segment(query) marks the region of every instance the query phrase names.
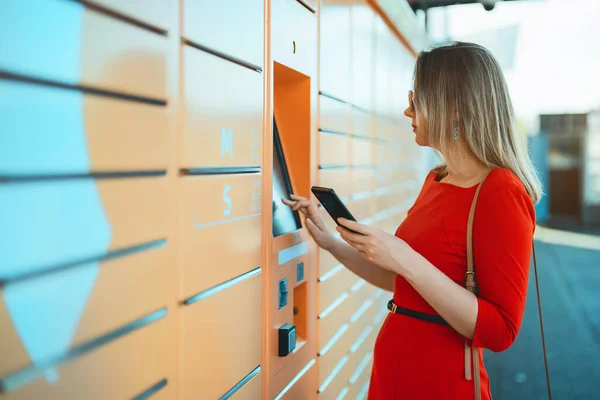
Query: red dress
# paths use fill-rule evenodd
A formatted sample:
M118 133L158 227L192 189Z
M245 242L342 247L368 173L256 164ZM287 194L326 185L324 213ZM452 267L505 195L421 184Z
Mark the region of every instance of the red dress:
M533 235L535 227L535 216L533 204L520 180L508 169L495 169L489 175L480 192L474 222L473 243L476 278L479 289L477 322L473 339L468 342L479 349L482 395L482 400L491 399L488 376L483 361L483 347L497 352L507 349L514 341L520 328L525 306ZM436 399L474 399L474 383L464 378L464 338L450 327L429 322L398 314L388 314L375 343L373 367L368 398L372 400L412 399L419 400ZM406 241L411 247L463 288L466 268L466 234L468 214L477 187L463 188L437 181L437 175L430 172L415 203L395 235ZM394 301L398 306L425 313L438 315L433 309L404 278L397 276L395 284Z

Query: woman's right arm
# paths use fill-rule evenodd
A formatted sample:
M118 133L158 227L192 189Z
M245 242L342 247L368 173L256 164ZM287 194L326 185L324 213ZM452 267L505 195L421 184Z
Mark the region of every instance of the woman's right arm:
M302 212L306 217L306 226L309 232L317 244L322 248L328 251L341 263L354 273L373 285L388 291L394 291L395 280L396 274L392 272L379 267L369 262L355 249L345 242L335 237L322 220L321 216L313 202L300 196L292 195L291 200L283 199L284 204L291 206L293 210Z

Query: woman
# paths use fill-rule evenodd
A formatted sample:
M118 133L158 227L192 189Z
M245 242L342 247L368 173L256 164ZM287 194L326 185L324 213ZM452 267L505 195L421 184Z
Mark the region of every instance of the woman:
M377 338L369 394L369 400L412 399L491 399L489 380L483 362L483 347L495 352L506 350L517 337L524 311L535 222L534 206L541 194L541 185L515 127L515 118L506 84L500 66L487 50L475 44L457 43L421 53L416 62L413 91L409 92L409 105L404 114L411 119L417 145L434 147L443 157L443 164L429 173L415 203L393 236L373 227L346 220L337 228L343 242L327 229L312 201L296 196L285 203L305 214L307 228L318 245L329 251L350 270L375 286L394 292L388 315ZM467 227L468 215L478 186L483 180L477 203L472 237L476 273L477 295L465 288L467 265ZM480 376L471 376L476 362L479 366Z

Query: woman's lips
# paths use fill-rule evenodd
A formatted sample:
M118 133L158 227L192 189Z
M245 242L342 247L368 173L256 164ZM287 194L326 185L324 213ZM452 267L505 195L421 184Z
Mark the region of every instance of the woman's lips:
M411 125L413 129L413 132L417 133L416 132L416 128L418 128L414 125Z

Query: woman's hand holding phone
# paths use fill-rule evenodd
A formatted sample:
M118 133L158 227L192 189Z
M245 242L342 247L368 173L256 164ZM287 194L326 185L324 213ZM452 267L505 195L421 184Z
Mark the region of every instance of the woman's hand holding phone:
M382 268L403 276L407 273L407 265L415 265L414 259L419 256L405 241L374 226L367 225L341 218L339 221L341 226L336 227L342 239L355 249L368 261Z
M315 204L312 200L292 194L290 200L286 199L282 199L283 203L291 207L295 211L299 211L306 216L306 226L309 232L319 247L329 251L333 248L337 240L333 233L328 228L325 224Z

